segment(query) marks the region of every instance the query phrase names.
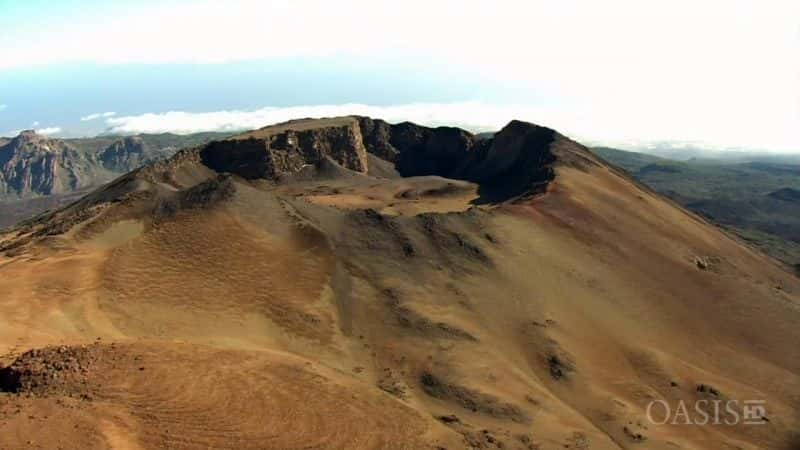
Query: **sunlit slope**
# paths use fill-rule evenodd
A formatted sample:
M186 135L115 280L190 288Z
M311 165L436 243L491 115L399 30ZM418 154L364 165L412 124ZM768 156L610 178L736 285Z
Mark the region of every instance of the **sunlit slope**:
M68 345L19 357L16 366L31 368L18 381L3 383L31 396L0 396L0 447L16 448L38 439L42 448L432 448L514 448L795 449L800 418L800 283L768 259L605 166L578 144L529 124L513 123L496 141L482 142L459 132L411 128L370 130L362 117L301 123L293 136L291 123L225 144L225 158L192 151L122 178L71 207L3 237L0 274L0 346L7 363L33 347ZM765 400L768 418L759 425L653 425L645 415L651 400L692 403L698 399ZM400 170L395 176L374 177L363 163L378 154ZM470 152L458 170L442 173L461 145ZM429 162L411 164L407 151ZM343 146L325 151L332 138ZM512 190L500 175L512 177ZM261 145L272 156L262 160ZM38 429L53 430L36 439Z

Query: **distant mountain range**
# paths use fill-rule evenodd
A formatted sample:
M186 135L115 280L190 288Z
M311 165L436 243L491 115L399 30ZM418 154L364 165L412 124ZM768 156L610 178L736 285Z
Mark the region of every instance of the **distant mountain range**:
M594 147L593 151L611 163L626 170L635 178L687 208L709 219L755 245L768 254L792 266L800 266L800 165L793 162L791 155L784 157L765 155L743 159L738 156L707 158L672 159L645 153L626 151L604 147ZM227 137L226 133L201 133L189 135L161 134L143 134L132 136L105 136L75 139L52 139L28 130L13 138L0 138L0 228L7 227L45 211L63 206L81 197L91 190L145 164L172 156L181 148L197 146ZM495 133L476 134L476 139L490 139ZM703 152L704 156L720 152Z
M89 190L143 165L172 155L181 148L194 146L225 137L225 133L202 133L183 136L172 134L145 134L122 137L118 136L72 139L53 139L28 130L13 138L0 138L0 227L8 226L20 220L50 208L59 206L72 200Z
M611 148L623 151L639 153L669 159L681 161L710 161L718 163L731 163L764 162L788 164L800 164L800 149L795 152L779 152L742 148L709 148L701 144L680 142L649 142L637 144L630 144L622 146L599 144L592 146L596 148Z
M800 164L792 163L790 159L784 161L769 156L738 162L733 159L692 159L681 161L647 154L602 147L592 150L608 161L628 171L633 177L691 210L709 219L755 245L768 254L792 266L800 267Z

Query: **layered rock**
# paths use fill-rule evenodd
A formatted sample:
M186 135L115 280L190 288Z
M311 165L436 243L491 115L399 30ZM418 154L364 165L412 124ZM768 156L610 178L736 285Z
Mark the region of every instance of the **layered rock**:
M117 172L124 172L132 170L148 162L152 159L144 140L138 136L129 136L114 142L102 151L99 156L99 160L106 169Z
M32 131L25 131L0 148L0 193L20 197L58 194L87 185L87 180L93 173L92 167L93 162L83 154L62 141L49 139Z
M534 195L544 192L555 176L554 166L565 165L582 168L599 165L597 158L585 147L548 128L522 121L514 120L497 133L475 135L458 128L448 127L429 128L409 123L389 124L381 120L358 117L359 123L368 152L394 163L399 173L404 177L433 175L474 182L481 185L483 201L504 201L515 197Z
M397 171L404 177L433 175L474 182L481 185L487 200L500 201L517 196L541 193L554 176L553 165L557 159L554 150L556 141L573 149L575 153L587 153L583 147L547 128L520 121L513 121L492 137L484 138L455 127L426 127L407 122L395 124L365 117L344 117L329 119L292 121L247 133L230 140L211 143L201 151L203 163L216 171L233 173L247 179L267 179L280 181L308 166L319 167L327 159L358 173L368 173L367 153L393 163Z
M0 203L52 196L68 196L102 184L149 163L172 156L179 149L185 146L204 144L218 135L208 133L184 136L166 134L129 136L123 138L103 137L72 139L59 139L40 135L28 129L12 139L0 138ZM10 212L0 206L0 215L10 216ZM0 219L0 226L10 223ZM34 212L42 208L33 207Z
M367 153L358 124L354 119L337 122L329 126L308 128L304 121L300 121L267 128L254 133L223 141L212 142L201 151L201 157L204 164L219 172L229 172L247 179L263 178L268 179L277 179L297 173L307 165L319 166L327 158L347 169L365 174L367 170Z
M361 117L359 121L369 152L394 162L397 169L403 176L435 175L475 182L482 186L487 200L503 200L520 195L541 193L554 176L552 165L557 160L551 145L557 139L567 140L550 129L519 121L513 121L492 137L482 138L460 129L449 127L428 128L409 123L392 125L382 121ZM580 151L578 143L571 143Z

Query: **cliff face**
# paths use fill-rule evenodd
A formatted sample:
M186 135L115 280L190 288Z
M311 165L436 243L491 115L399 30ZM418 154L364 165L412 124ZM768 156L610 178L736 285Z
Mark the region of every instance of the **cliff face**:
M202 163L217 171L233 173L247 179L265 178L270 179L277 179L299 172L304 166L321 164L327 157L345 168L356 172L367 173L367 154L357 122L353 120L344 120L325 127L305 129L300 122L296 122L294 127L290 125L269 128L231 140L212 142L201 151Z
M404 176L436 175L475 182L481 185L488 197L501 200L520 195L541 193L554 176L552 166L557 161L552 145L557 139L568 141L553 130L520 121L512 121L492 138L483 139L461 129L449 127L428 128L409 123L392 125L382 121L365 118L358 118L370 152L394 162L398 171ZM579 144L569 141L571 150L581 154L587 152Z
M159 153L150 149L141 137L135 136L129 136L114 142L99 154L99 159L103 167L111 171L123 173L134 169L157 158Z
M376 162L377 172L391 177L393 172L405 177L434 175L480 184L480 202L495 202L542 193L553 178L553 165L577 155L588 154L583 147L549 129L516 120L492 137L476 135L454 127L426 127L410 123L390 124L382 120L353 116L337 118L313 120L304 119L271 126L224 140L207 142L221 135L205 134L184 136L168 135L145 135L120 138L52 139L27 131L10 140L0 140L0 223L0 227L7 226L43 211L48 204L60 205L64 202L37 202L29 208L23 203L35 198L52 197L68 201L76 195L144 165L169 157L183 146L194 146L193 155L214 171L232 173L246 179L265 179L281 182L319 176L334 177L347 173L368 174L370 159L376 157L389 163Z
M10 226L20 221L34 216L46 210L60 207L70 203L90 189L149 163L169 157L182 147L202 145L213 139L228 136L220 133L202 133L184 136L166 134L130 136L122 138L104 136L74 139L57 139L39 135L32 131L25 131L13 139L0 138L0 229Z
M185 146L203 144L214 138L223 136L214 134L202 134L185 136L169 135L143 135L120 138L104 137L73 139L62 139L48 138L29 130L12 139L0 138L0 203L49 196L69 195L104 183L151 162L172 156L178 149ZM0 213L8 212L0 208Z
M392 163L402 177L433 175L474 182L481 185L486 200L501 201L520 195L541 193L554 176L552 167L556 160L554 142L566 143L574 153L586 153L583 147L559 135L550 129L519 121L513 121L492 138L481 138L459 128L449 127L430 128L410 123L390 124L384 121L362 117L345 117L318 121L301 120L273 126L245 134L231 140L212 143L202 150L203 162L209 167L217 171L233 173L248 179L263 178L277 180L296 173L307 166L318 166L327 158L352 171L366 173L368 168L367 153Z
M0 148L0 193L19 197L60 194L68 191L90 186L97 173L96 163L93 159L61 141L46 138L31 131L25 131Z

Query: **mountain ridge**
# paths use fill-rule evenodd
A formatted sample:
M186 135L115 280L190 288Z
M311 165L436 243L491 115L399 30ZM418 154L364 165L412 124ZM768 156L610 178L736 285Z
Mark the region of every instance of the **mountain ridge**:
M725 448L795 450L800 416L800 281L766 258L604 163L581 145L546 128L515 121L492 140L481 143L456 129L393 125L350 117L276 125L230 140L187 149L126 174L67 207L45 214L0 236L0 355L0 415L16 433L0 433L0 447L20 447L33 437L44 447L106 448L109 441L127 447L348 448L510 449L591 448L716 449ZM647 418L648 404L657 400L673 406L713 400L762 401L767 411L757 425L657 425Z
M47 195L62 194L88 187L96 186L154 160L169 156L185 143L202 142L208 137L221 137L225 134L206 133L185 137L170 134L154 135L143 134L130 136L66 139L59 139L37 134L34 130L22 130L19 135L0 144L0 194L17 199L22 199Z
M10 226L20 220L27 219L47 209L64 205L94 188L147 163L170 156L182 147L202 144L212 139L228 136L221 133L203 133L186 136L167 134L144 134L131 136L61 139L40 135L32 130L26 130L14 138L0 141L0 228Z
M698 161L675 161L644 154L606 148L594 148L596 152L606 160L621 167L636 179L717 225L725 229L769 255L784 263L794 272L800 265L800 225L796 219L800 211L792 200L794 191L800 189L800 183L797 175L800 169L796 164L772 162Z

